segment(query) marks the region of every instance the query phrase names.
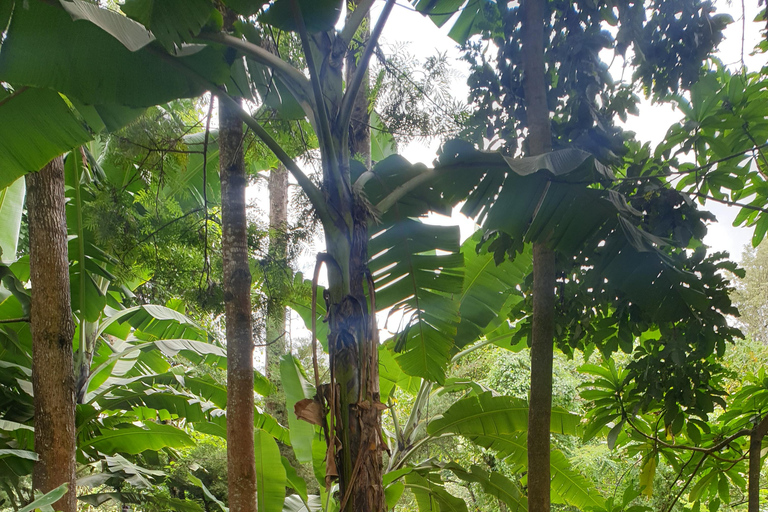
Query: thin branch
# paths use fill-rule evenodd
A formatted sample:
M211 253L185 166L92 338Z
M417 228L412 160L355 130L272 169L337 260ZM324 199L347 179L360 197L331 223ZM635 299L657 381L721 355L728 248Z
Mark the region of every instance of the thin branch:
M712 196L695 191L691 191L690 194L696 197L714 201L728 206L737 206L746 209L756 211L763 213L768 213L768 209L756 206L749 204L740 203L736 201L732 201L725 199L719 199Z
M29 317L20 317L18 318L17 318L0 319L0 324L13 323L17 323L22 322L27 323L31 322Z
M195 213L202 211L204 209L200 207L189 211L180 216L173 219L165 223L142 239L131 248L122 255L121 259L148 240L153 237L161 231L167 227Z
M667 512L671 512L671 511L676 503L685 491L700 468L703 463L706 459L709 454L705 453L700 460L685 483L680 491L676 496L672 502Z
M347 130L351 117L355 100L364 80L368 72L368 66L385 24L395 4L395 0L387 0L387 1L372 32L367 44L359 61L357 69L343 96L337 120L337 126L342 127L346 134L345 141L348 136Z
M711 455L719 460L725 461L730 463L733 460L717 457L713 454L721 450L737 439L751 434L753 430L747 429L742 429L712 447L704 448L696 446L678 445L667 443L655 436L648 435L637 427L629 418L625 412L625 418L628 424L637 432L642 436L651 441L664 447L677 450L681 450L692 451Z

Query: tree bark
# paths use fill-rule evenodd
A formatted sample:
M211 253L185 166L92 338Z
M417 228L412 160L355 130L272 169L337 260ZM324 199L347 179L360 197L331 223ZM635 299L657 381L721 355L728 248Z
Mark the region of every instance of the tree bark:
M750 439L748 485L748 512L760 512L760 505L759 501L760 493L760 477L762 464L761 453L763 439L768 432L768 415L766 415L758 425L753 430Z
M34 396L35 449L39 457L34 467L33 488L47 493L65 482L69 484L69 491L53 505L56 510L71 512L76 511L75 466L75 386L73 352L74 323L72 318L67 248L67 231L65 211L64 168L63 157L56 157L39 172L28 174L26 178L29 219L31 296L32 370L32 381Z
M266 339L266 376L275 387L275 392L265 398L265 409L283 425L287 424L287 415L284 390L280 378L280 357L286 353L285 331L286 311L282 291L284 287L277 284L286 278L281 274L287 270L287 230L288 175L287 170L282 165L270 172L269 179L269 243L267 272L271 290L275 290L275 297L269 297L267 302ZM281 454L287 448L281 446Z
M254 439L254 398L253 347L250 297L251 277L248 263L246 210L245 193L247 182L245 172L243 152L243 130L242 123L236 113L223 102L219 102L219 133L220 173L222 204L222 236L223 284L225 307L227 351L228 364L227 369L227 448L229 508L234 512L256 512L256 485Z
M534 275L531 359L531 382L528 431L528 499L530 512L550 512L550 419L551 415L555 285L555 257L553 251L547 247L545 240L534 244L533 253L533 271ZM549 113L546 98L547 89L545 81L544 48L544 18L545 0L527 0L520 5L523 10L522 43L523 81L528 129L527 145L530 157L551 151L551 131Z

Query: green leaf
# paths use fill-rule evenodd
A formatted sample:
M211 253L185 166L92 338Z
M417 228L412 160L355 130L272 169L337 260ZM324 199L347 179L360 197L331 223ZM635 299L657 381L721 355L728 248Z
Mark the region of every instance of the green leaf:
M415 473L410 473L405 478L405 487L412 491L416 499L419 511L422 512L467 512L467 508L465 502L461 499L455 497L445 490L437 475L430 473L425 476Z
M293 489L306 502L308 498L307 491L307 482L299 476L296 469L291 464L286 457L282 456L281 460L286 473L287 485Z
M21 87L11 94L0 85L0 115L4 121L0 125L0 159L3 163L3 170L0 174L0 188L8 187L26 173L37 171L55 157L92 139L93 131L80 119L78 114L64 97L53 91L44 89ZM5 50L5 43L0 58L1 63ZM9 260L8 255L3 255L4 260ZM4 67L0 63L0 71Z
M298 419L294 411L295 404L302 399L311 399L315 393L313 386L309 383L297 360L288 353L280 358L280 371L281 381L285 390L286 406L290 431L291 444L297 459L303 463L312 461L312 442L315 430L312 424Z
M286 475L285 469L282 463L280 452L275 439L262 430L257 430L254 435L255 446L257 490L257 507L260 512L281 512L285 495Z
M127 0L120 8L129 17L137 21L149 29L156 38L167 50L171 51L185 43L191 41L194 36L198 34L208 20L214 9L213 4L208 0Z
M463 258L459 251L459 227L434 226L409 218L394 220L391 224L382 224L383 229L373 230L368 252L375 255L369 264L374 276L377 308L384 309L388 307L405 315L407 328L399 333L395 351L404 352L396 359L406 374L425 378L440 383L444 382L446 365L449 360L459 319L457 303L450 294L461 292ZM436 250L447 251L449 254L434 254Z
M558 450L552 450L550 459L552 480L552 491L562 498L566 503L583 510L591 508L600 509L604 506L604 500L597 491L592 483L579 473L573 469L570 463L563 453Z
M229 508L214 495L210 491L199 478L189 473L188 477L191 482L201 488L203 492L208 499L212 501L219 507L222 512L229 512Z
M188 68L217 84L224 83L230 74L222 53L210 47L191 48L176 56L164 55L150 44L152 37L143 26L126 17L81 0L74 3L61 0L61 4L72 13L37 0L26 0L23 8L15 8L0 55L0 79L13 84L54 89L87 104L97 105L114 104L136 107L156 105L181 97L196 97L209 88L192 78L181 68ZM82 140L66 149L77 146ZM46 31L38 30L45 25Z
M461 251L464 256L465 267L463 289L458 299L460 305L459 312L461 319L457 328L456 341L457 348L462 348L486 333L487 326L496 327L507 319L509 310L501 308L511 294L517 293L516 287L523 284L526 277L532 270L532 256L529 246L523 254L518 255L514 260L506 259L497 265L493 254L486 251L478 253L477 246L482 242L482 230L478 230L475 234L462 244Z
M65 495L68 490L68 483L65 483L38 498L28 505L18 510L18 512L31 512L37 509L50 509L51 505L60 500Z
M452 463L445 465L445 469L451 470L458 477L466 482L475 482L480 484L486 493L497 498L506 504L508 512L524 512L528 510L528 506L526 497L522 495L516 484L498 472L494 471L488 472L477 465L473 465L468 472L458 465Z
M194 442L187 433L173 426L150 422L146 422L144 427L132 425L110 430L104 430L98 435L81 444L81 449L91 448L110 455L117 453L137 454L149 450L156 451L166 448L178 448L194 446Z
M429 435L436 436L448 433L464 435L486 447L496 449L505 454L510 454L510 448L514 450L517 444L514 434L527 431L528 415L528 405L525 401L509 396L494 396L490 391L477 395L473 395L460 400L454 404L440 417L429 423L428 430ZM551 431L557 433L575 435L580 418L559 408L552 408Z
M8 186L0 190L0 226L4 226L0 234L0 263L10 263L16 260L18 241L21 224L22 213L26 189L24 180L20 178ZM2 112L2 107L0 107L0 112Z
M8 457L17 457L23 459L35 461L39 460L38 459L38 454L35 452L30 450L10 449L0 449L0 459Z
M397 150L397 143L392 134L388 132L377 113L374 110L370 115L371 141L371 161L378 162L392 155L396 154Z
M341 13L342 4L341 0L296 0L308 32L320 32L332 30L338 21ZM297 31L297 26L291 0L275 0L263 15L259 16L259 21L286 31Z

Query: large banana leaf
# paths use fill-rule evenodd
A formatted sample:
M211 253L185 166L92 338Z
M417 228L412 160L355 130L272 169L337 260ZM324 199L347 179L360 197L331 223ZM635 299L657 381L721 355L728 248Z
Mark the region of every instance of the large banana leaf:
M449 493L442 484L438 475L431 473L424 475L413 472L405 476L405 487L412 491L416 499L419 511L422 512L467 512L467 508L465 502Z
M117 453L137 454L147 450L156 451L166 448L178 448L194 446L194 442L187 433L171 425L167 425L151 422L146 422L143 427L135 425L127 425L122 428L111 430L107 430L81 444L80 448L87 451L96 450L102 453L113 455Z
M477 465L472 465L469 471L454 463L449 463L442 467L451 471L459 478L468 483L472 482L479 483L486 493L497 498L503 502L507 507L508 512L524 512L528 510L527 498L522 495L516 484L500 473L495 471L489 472Z
M527 431L528 417L528 405L525 401L509 396L494 396L490 391L461 399L450 407L442 416L429 423L428 435L437 436L449 433L463 435L472 439L485 447L503 451L508 455L510 449L516 448L515 434ZM553 408L550 429L555 433L575 435L579 417L560 408Z
M478 339L491 327L496 328L501 323L506 321L513 306L523 300L517 287L523 284L526 277L532 270L532 259L530 247L513 260L508 259L498 262L491 252L478 250L478 246L482 241L482 231L478 230L475 234L462 244L461 252L464 256L465 267L463 289L458 300L460 304L460 319L455 340L456 347L461 348Z
M129 17L144 25L168 51L173 51L184 43L190 42L193 36L197 35L208 20L214 10L213 3L208 0L166 0L162 1L150 0L127 0L120 9Z
M63 97L54 91L32 87L19 89L12 93L0 85L0 115L4 121L0 125L0 160L3 164L3 169L0 173L0 189L5 188L28 172L37 171L55 157L93 138L93 133L87 124L83 123L74 109ZM4 260L12 259L5 255Z
M550 455L551 473L552 482L551 485L552 491L562 499L565 503L583 510L586 509L601 509L604 505L604 500L591 482L573 468L568 460L563 453L558 450L553 450Z
M387 309L403 315L403 328L398 336L395 350L402 353L396 359L406 374L442 383L445 378L445 367L450 357L459 320L458 304L454 295L461 293L463 280L463 257L460 251L458 226L431 225L417 218L433 210L448 212L438 193L429 189L421 191L419 197L406 196L381 216L380 223L370 225L369 264L375 283L377 308ZM424 170L416 166L411 166L401 157L394 155L377 164L371 172L374 177L366 182L363 190L371 202L377 203L388 193Z
M187 75L179 67L188 67L212 82L220 84L227 80L229 73L223 54L210 47L186 47L175 55L167 54L150 44L154 38L143 26L126 17L82 0L60 2L63 8L37 0L17 1L0 53L0 79L18 86L30 86L53 89L87 104L115 104L143 107L159 104L181 97L196 97L207 89L207 85L202 85Z
M261 430L257 430L255 434L256 466L257 491L258 511L263 512L281 512L285 495L286 477L286 472L283 466L279 449L274 438Z

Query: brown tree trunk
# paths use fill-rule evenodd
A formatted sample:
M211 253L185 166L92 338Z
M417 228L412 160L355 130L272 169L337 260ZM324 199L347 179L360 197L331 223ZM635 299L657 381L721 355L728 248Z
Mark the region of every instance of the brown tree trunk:
M228 364L227 369L227 448L229 508L234 512L256 512L256 487L254 437L254 400L253 347L250 298L251 276L248 263L246 205L245 201L246 179L243 152L243 132L242 123L234 111L223 102L219 102L219 138L221 191L222 199L222 236L223 284L225 307L227 351Z
M555 255L543 242L534 244L533 264L534 279L531 360L531 382L528 433L528 500L530 512L550 512L550 425L552 394L552 378L554 321ZM524 90L528 129L527 145L530 157L551 151L551 132L548 106L546 100L546 92L544 56L544 12L546 0L526 0L522 5L523 12L522 43L524 78Z
M67 232L65 212L64 165L62 157L56 157L39 172L28 174L26 178L29 219L31 298L31 326L33 355L32 374L34 405L35 449L39 457L33 471L33 487L45 493L64 483L69 483L69 491L53 506L57 511L72 512L76 511L75 466L75 386L73 352L74 323L72 318L67 248Z
M768 415L766 415L758 425L753 430L750 439L748 486L748 512L760 512L760 505L759 501L760 495L760 477L762 464L761 453L763 439L768 432Z

